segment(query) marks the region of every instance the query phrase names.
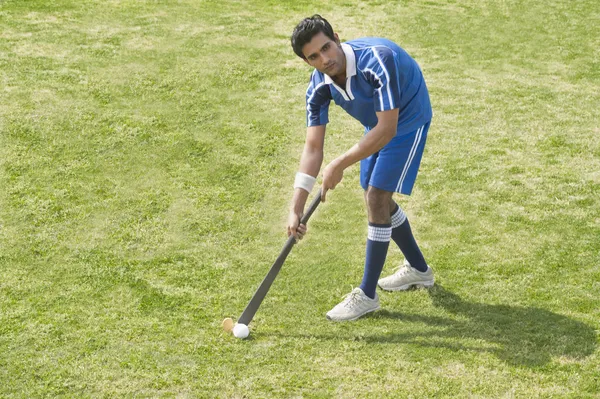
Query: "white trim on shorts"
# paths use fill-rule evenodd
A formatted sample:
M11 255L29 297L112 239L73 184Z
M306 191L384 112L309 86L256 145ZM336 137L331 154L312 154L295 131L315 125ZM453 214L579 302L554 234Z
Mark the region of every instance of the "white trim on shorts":
M405 165L398 184L395 191L401 194L401 189L409 169L411 165L419 145L421 140L423 131L426 124L418 129L415 135L415 141L414 141L410 151L409 156Z

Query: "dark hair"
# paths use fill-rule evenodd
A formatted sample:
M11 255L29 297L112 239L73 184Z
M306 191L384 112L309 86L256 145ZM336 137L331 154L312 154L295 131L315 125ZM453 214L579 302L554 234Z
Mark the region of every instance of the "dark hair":
M314 36L321 32L331 39L335 40L333 29L329 22L317 14L316 14L308 18L303 19L295 28L291 37L291 44L294 51L301 58L305 59L302 49L304 45L310 42Z

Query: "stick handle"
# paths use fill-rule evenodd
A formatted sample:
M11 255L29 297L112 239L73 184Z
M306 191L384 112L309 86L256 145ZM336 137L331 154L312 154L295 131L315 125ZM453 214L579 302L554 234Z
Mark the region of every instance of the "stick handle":
M321 189L319 189L316 195L309 206L308 210L303 216L301 219L300 224L306 224L316 209L319 204L321 200Z
M285 260L296 242L295 236L290 236L287 241L282 250L259 287L246 307L239 319L237 323L248 325L251 321L267 294L272 284L280 270ZM307 211L301 219L300 224L306 224L318 206L321 200L321 190L320 188L317 194L312 201Z

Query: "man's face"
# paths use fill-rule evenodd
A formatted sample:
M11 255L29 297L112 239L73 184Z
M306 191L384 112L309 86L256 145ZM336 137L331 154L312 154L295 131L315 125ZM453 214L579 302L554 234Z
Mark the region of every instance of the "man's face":
M338 36L334 33L335 41L329 38L322 32L319 33L313 37L309 43L305 44L302 50L308 64L314 67L321 72L333 77L345 72L345 56L343 50L341 49Z

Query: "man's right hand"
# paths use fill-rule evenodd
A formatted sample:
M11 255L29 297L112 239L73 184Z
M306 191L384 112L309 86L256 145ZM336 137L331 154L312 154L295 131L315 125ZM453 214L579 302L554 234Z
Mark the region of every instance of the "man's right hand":
M296 241L301 240L306 233L307 232L307 228L305 224L300 224L300 222L302 215L297 213L291 210L288 217L287 227L287 231L288 237L293 235L296 239Z

